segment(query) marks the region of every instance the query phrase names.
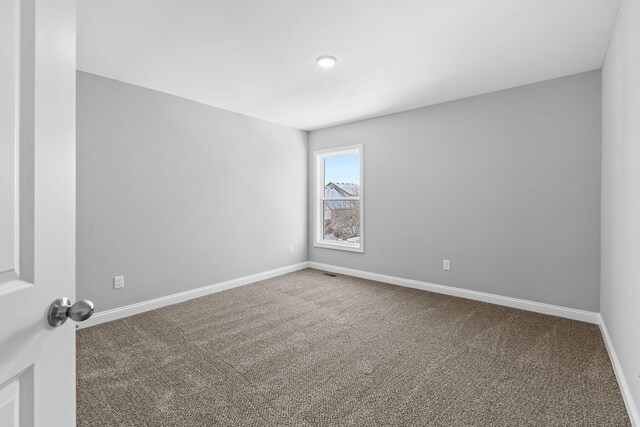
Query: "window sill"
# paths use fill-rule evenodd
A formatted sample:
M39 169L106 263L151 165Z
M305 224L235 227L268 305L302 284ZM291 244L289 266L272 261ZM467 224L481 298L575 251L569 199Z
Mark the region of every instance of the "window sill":
M360 253L364 253L364 250L361 244L359 247L342 244L336 243L319 242L315 242L314 247L329 249L341 250L344 251Z

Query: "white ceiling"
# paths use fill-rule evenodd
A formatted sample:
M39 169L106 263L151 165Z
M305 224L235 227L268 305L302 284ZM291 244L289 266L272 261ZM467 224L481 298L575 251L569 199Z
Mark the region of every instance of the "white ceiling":
M600 68L620 0L83 0L78 1L78 69L175 95L225 109L306 130L372 117ZM315 63L315 58L323 54L337 56L338 62L333 69L321 69Z

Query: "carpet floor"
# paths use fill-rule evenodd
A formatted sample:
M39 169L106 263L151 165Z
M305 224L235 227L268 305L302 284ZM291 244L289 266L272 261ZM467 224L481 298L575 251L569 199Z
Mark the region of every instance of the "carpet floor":
M600 332L595 325L345 276L331 277L309 269L77 331L77 396L78 426L104 427L125 426L499 426L631 426Z

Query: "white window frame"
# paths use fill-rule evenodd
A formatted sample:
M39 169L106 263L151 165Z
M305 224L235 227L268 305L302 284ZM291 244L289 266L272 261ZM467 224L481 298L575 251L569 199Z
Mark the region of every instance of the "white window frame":
M314 247L342 250L353 252L364 253L364 167L363 144L340 147L324 150L314 151L315 178L314 187L314 222L313 226L314 240ZM360 200L360 240L358 246L344 242L324 240L324 220L323 209L325 200ZM324 163L325 158L354 154L358 154L360 161L360 170L359 197L325 197L324 186L325 188Z

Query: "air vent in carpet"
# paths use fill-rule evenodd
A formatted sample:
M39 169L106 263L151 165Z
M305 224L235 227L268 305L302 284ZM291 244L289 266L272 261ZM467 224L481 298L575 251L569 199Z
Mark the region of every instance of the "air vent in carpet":
M328 273L323 273L323 275L332 277L336 277L337 275L338 274Z

